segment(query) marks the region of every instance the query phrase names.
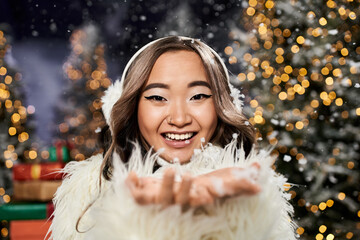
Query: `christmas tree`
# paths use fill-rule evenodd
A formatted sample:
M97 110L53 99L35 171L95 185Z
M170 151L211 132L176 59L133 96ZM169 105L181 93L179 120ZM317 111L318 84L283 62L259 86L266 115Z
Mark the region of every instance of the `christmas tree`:
M68 84L61 102L58 107L58 114L57 118L61 120L57 127L58 136L69 144L71 149L70 155L72 159L79 160L83 160L98 151L96 144L99 130L105 123L101 109L101 97L104 91L111 83L106 73L107 68L104 56L104 46L101 42L98 28L91 24L89 24L73 32L70 38L72 51L63 67Z
M18 72L14 66L15 62L11 54L11 46L9 42L10 37L6 36L4 32L0 30L0 204L10 202L12 193L12 186L11 169L16 162L35 162L38 158L37 151L31 144L30 135L33 130L28 120L29 116L35 112L35 108L31 105L27 107L24 106L24 93L22 90L22 75Z
M298 225L297 231L302 239L358 239L360 235L360 201L359 182L360 136L360 101L359 96L360 80L360 1L293 1L250 0L243 4L244 9L229 35L232 42L224 50L230 64L239 65L242 69L237 75L237 81L243 88L249 107L245 107L244 111L251 116L250 121L256 127L260 145L274 145L273 153L279 158L276 166L279 172L284 173L294 185L289 190L295 210L295 220Z

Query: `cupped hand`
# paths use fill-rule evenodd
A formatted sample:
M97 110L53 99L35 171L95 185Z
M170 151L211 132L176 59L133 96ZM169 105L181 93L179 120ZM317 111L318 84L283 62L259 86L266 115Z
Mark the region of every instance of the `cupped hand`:
M133 197L138 203L143 205L150 204L160 204L164 206L176 203L177 204L184 205L189 202L190 194L190 190L192 183L192 178L188 175L184 175L180 183L174 181L175 173L173 169L167 169L164 174L163 179L160 179L152 177L143 177L139 178L135 172L131 172L125 181L129 188Z
M257 163L253 163L250 167L246 169L235 167L225 168L221 169L202 175L197 176L193 181L192 191L195 192L190 195L195 196L190 198L190 206L197 206L209 204L213 203L215 199L234 197L244 195L254 195L258 193L261 189L259 185L256 181L259 173L260 165Z
M256 182L260 165L254 162L250 167L245 169L236 167L227 168L216 170L212 172L194 177L184 174L180 182L175 182L175 172L172 168L166 170L162 179L151 177L139 177L133 172L130 173L126 180L129 189L136 202L142 205L155 204L159 204L166 206L174 204L178 204L184 206L189 205L194 207L212 204L216 199L227 198L244 195L254 195L260 191L260 187Z

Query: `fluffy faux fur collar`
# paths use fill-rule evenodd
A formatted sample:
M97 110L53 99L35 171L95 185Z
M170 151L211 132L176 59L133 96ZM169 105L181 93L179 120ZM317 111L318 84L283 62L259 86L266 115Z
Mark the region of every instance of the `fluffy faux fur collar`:
M63 184L58 190L54 198L55 210L53 223L50 229L52 239L96 239L163 240L168 239L211 240L262 240L295 240L294 230L295 226L290 217L293 211L292 207L288 202L290 196L285 190L286 179L271 168L274 160L267 151L252 151L246 160L244 150L236 148L235 140L225 148L210 145L194 154L192 161L185 165L173 164L164 164L154 173L152 172L155 161L159 162L157 154L147 155L144 159L141 155L140 148L136 145L128 165L123 164L115 155L114 162L115 168L112 181L103 181L100 197L98 179L102 158L99 154L86 161L70 163L65 169L68 175ZM179 178L184 171L196 175L203 174L218 169L235 166L244 168L248 168L254 162L258 162L261 166L258 181L262 189L260 193L252 197L244 196L217 202L212 206L182 212L179 206L174 206L163 209L156 205L146 206L139 206L133 199L124 183L129 171L134 171L143 176L152 176L161 177L164 170L169 167L176 167ZM85 233L76 232L75 225L78 218L84 209L97 198L97 200L81 220L80 230L90 230Z

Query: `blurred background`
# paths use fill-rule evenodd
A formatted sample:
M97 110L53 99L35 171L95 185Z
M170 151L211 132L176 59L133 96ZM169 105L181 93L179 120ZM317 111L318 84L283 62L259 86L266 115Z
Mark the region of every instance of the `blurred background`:
M25 239L20 230L38 223L51 215L52 208L51 199L53 192L61 182L61 177L49 178L47 174L63 166L69 161L80 161L102 150L97 141L102 128L105 124L101 110L101 96L108 86L120 76L126 63L139 48L150 41L167 35L182 35L198 38L210 45L219 53L230 70L233 82L243 93L244 111L256 128L258 141L262 148L273 148L272 153L278 157L275 168L289 179L288 191L291 196L291 203L295 208L294 220L297 225L297 232L301 239L360 239L360 227L359 159L360 153L360 0L289 0L228 0L170 0L166 1L144 0L0 0L0 203L1 239ZM34 239L44 233L31 231ZM48 189L44 196L39 189Z

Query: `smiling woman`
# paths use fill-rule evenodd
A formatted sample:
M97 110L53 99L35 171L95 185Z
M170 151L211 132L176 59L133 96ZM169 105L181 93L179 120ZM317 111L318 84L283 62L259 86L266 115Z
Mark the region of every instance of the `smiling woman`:
M200 149L202 144L209 142L215 131L217 124L217 116L211 90L204 67L200 58L196 53L189 51L177 51L175 52L167 52L160 56L154 65L140 98L138 106L138 121L140 132L146 142L156 150L163 148L164 150L161 155L165 159L170 162L177 158L182 164L189 161L195 149Z
M164 38L151 42L136 53L125 68L121 82L117 81L107 91L103 99L103 111L108 124L111 137L105 156L97 155L85 161L68 164L64 171L68 174L54 198L55 210L53 223L50 229L52 239L232 239L277 239L294 240L294 225L289 218L293 208L287 203L288 196L283 189L287 179L273 172L272 165L274 160L267 151L258 152L254 149L255 139L255 131L241 111L241 103L238 91L231 86L227 70L220 57L208 46L201 41L189 38L173 36Z

